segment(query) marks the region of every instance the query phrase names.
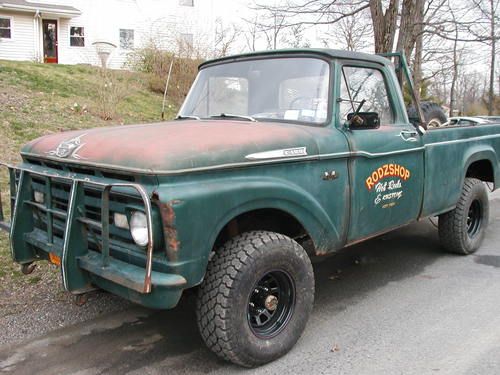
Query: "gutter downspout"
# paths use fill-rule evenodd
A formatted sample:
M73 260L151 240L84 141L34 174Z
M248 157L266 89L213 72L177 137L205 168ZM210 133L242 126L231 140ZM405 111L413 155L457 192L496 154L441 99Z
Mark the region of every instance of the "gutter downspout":
M34 23L34 56L36 61L38 62L42 62L41 43L40 22L42 15L40 11L36 10L33 21Z

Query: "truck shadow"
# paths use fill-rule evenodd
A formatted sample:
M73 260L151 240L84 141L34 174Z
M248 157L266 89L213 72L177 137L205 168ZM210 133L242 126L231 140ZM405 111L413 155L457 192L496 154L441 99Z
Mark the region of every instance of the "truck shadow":
M225 367L237 372L239 368L216 358L204 345L197 329L194 308L195 295L189 292L177 308L169 311L153 311L135 307L126 313L130 319L123 319L122 313L106 315L93 322L92 328L88 329L88 322L54 332L47 336L0 352L0 371L13 372L17 374L90 373L122 374L127 373L209 373ZM316 300L312 318L328 310L328 315L335 321L335 314L354 304L368 294L388 283L412 277L431 278L435 276L425 274L425 267L442 257L448 256L439 249L436 230L429 222L424 221L343 250L314 265L316 281Z

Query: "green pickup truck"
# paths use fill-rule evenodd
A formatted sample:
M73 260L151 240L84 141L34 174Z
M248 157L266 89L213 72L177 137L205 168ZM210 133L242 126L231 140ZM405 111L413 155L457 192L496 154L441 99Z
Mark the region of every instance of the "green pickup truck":
M402 73L387 57L323 49L260 52L224 58L204 63L175 121L160 123L66 132L44 136L23 146L22 164L9 167L12 211L10 222L0 217L1 226L10 232L12 256L26 274L32 272L36 261L47 260L60 266L64 289L80 297L93 288L100 288L147 307L166 309L175 307L186 288L197 288L197 317L200 333L209 348L222 358L244 366L256 366L278 358L290 350L302 334L313 306L315 286L311 260L423 218L439 216L439 233L444 249L460 254L474 253L482 242L488 222L488 197L485 182L499 183L500 124L426 129L408 119L400 86Z

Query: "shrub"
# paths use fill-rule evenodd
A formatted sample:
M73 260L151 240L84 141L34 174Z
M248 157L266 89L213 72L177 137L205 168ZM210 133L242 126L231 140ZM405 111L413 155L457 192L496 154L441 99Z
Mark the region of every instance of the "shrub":
M154 92L163 93L165 89L171 62L173 62L168 91L168 96L169 100L179 106L186 96L195 78L198 71L198 65L204 61L190 46L177 54L162 50L152 45L136 50L129 58L128 64L132 69L149 74L148 82L149 88Z
M125 97L128 89L116 78L114 72L106 69L101 68L99 73L101 78L97 88L97 102L96 100L97 115L104 120L113 120L117 115L117 109L118 105Z

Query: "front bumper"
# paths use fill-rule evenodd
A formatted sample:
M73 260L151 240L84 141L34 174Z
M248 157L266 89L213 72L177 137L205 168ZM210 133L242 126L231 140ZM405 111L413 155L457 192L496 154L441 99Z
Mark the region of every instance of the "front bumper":
M0 228L9 232L11 241L11 249L13 260L21 264L28 264L38 260L49 259L49 254L54 254L61 259L60 266L64 288L76 295L92 289L94 285L137 303L154 308L170 308L176 305L187 282L183 276L153 270L153 230L151 201L146 190L142 185L134 183L108 183L79 178L62 173L43 172L30 167L22 168L1 164L9 169L10 183L11 221L7 222L4 217L2 203L0 198ZM140 265L129 263L110 254L110 194L113 189L127 189L136 193L142 201L149 231L149 239L144 264ZM90 219L81 214L84 203L84 186L100 189L102 198L100 221ZM71 186L66 213L52 205L51 186L56 181L64 181ZM45 179L47 188L47 203L41 204L34 201L31 180L33 176ZM101 233L99 252L93 251L83 244L87 242L84 234L95 229ZM32 207L46 215L47 231L42 231L32 226L33 216ZM64 235L62 239L54 238L52 225L55 216L65 221Z

